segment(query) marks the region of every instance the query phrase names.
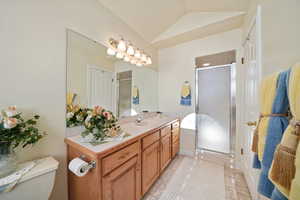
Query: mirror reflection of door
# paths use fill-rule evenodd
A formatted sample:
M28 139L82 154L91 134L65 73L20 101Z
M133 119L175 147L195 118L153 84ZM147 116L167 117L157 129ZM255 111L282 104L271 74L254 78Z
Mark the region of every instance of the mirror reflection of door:
M117 90L118 98L117 112L119 117L130 116L132 115L131 103L132 91L132 71L126 71L124 72L118 72L117 75L118 86Z
M95 106L100 105L105 108L109 110L113 110L113 73L108 71L103 70L100 68L96 66L88 66L87 69L87 86L88 106L91 108Z

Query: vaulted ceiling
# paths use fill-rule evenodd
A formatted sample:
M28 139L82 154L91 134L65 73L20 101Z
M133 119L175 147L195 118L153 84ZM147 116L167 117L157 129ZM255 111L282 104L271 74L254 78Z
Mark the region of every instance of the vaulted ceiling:
M157 45L161 41L171 39L166 36L175 37L179 34L185 34L185 32L189 32L202 26L204 27L211 23L213 24L219 21L223 21L239 15L243 15L247 10L248 6L250 0L97 0L110 10L113 14L117 16L127 24L148 42ZM194 21L199 18L199 23ZM210 19L206 22L202 22L206 19ZM196 18L190 16L194 14ZM184 21L187 25L182 24ZM215 17L211 16L215 13ZM202 15L203 19L200 19Z

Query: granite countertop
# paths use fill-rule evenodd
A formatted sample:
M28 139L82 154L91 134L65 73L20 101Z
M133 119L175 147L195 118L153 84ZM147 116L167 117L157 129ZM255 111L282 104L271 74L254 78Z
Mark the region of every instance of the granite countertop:
M121 123L120 125L123 132L130 134L130 136L121 139L115 139L111 141L101 144L94 145L89 142L87 142L87 140L83 138L79 135L74 136L66 137L66 139L71 141L84 147L95 153L100 153L107 150L112 148L125 142L131 140L140 136L145 133L158 128L164 125L173 121L177 120L179 118L164 116L155 116L144 119L140 125L136 125L135 121L129 120L129 121L125 123Z

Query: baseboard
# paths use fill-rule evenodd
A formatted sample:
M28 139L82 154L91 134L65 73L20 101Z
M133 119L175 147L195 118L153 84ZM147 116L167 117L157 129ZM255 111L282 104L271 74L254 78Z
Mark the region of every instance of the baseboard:
M259 199L257 191L257 184L255 184L256 182L255 178L255 174L251 173L255 170L251 168L250 168L251 166L249 167L245 162L241 161L241 169L243 172L249 189L252 199L253 200L257 200Z

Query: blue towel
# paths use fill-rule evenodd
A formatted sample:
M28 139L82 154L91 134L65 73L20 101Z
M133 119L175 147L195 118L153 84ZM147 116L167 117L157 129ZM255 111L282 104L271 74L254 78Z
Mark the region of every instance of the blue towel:
M135 97L132 98L132 103L136 105L140 104L139 103L139 96Z
M258 154L255 154L253 158L253 166L252 167L256 169L261 169L261 163L258 158Z
M190 94L186 97L181 96L180 104L183 105L187 106L191 106L191 94Z
M271 199L274 200L287 200L287 198L276 188L275 188L272 194Z
M283 196L278 190L274 190L275 187L273 183L269 180L268 175L273 159L273 157L276 147L280 142L284 132L288 125L288 117L270 117L269 122L266 138L266 144L265 144L263 157L261 163L261 168L262 168L259 180L258 188L258 192L266 197L271 198L273 193L274 200L286 200L286 198L282 198ZM276 114L287 113L288 111L289 102L288 101L287 88L288 78L289 80L290 69L289 71L281 72L278 79L277 86L276 95L274 100L272 109L272 113Z

